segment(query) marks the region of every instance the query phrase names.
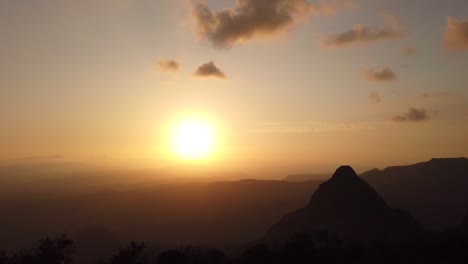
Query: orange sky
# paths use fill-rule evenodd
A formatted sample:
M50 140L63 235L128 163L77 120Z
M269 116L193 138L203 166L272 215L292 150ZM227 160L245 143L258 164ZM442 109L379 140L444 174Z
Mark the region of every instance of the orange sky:
M344 163L353 165L359 169L409 163L440 157L468 156L468 35L468 3L463 0L440 1L436 0L333 1L280 0L206 1L92 0L78 1L43 0L31 2L3 0L0 4L1 61L0 96L0 160L15 160L27 157L60 156L69 161L126 167L162 167L185 162L171 157L167 148L171 129L180 120L201 117L216 129L217 150L210 159L198 163L219 169L248 171L324 172Z

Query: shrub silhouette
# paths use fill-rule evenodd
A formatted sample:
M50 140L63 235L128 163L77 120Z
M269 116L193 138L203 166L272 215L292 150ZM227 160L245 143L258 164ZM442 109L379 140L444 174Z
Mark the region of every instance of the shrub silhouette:
M139 243L131 241L130 244L121 249L114 255L113 255L107 263L112 264L144 264L148 261L145 257L144 252L146 248L144 243L143 242Z
M74 253L73 241L67 238L66 235L61 235L54 238L49 238L49 237L39 240L33 248L19 251L9 258L4 255L2 258L5 263L14 264L67 264L72 263L72 256Z

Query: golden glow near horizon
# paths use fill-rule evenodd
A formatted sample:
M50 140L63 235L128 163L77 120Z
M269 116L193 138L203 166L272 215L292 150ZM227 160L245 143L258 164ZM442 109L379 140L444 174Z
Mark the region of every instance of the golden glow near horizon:
M178 156L176 157L186 160L202 160L207 158L214 153L215 145L215 131L213 125L204 120L192 118L193 119L186 119L177 124L172 134L172 143L171 147L173 152Z

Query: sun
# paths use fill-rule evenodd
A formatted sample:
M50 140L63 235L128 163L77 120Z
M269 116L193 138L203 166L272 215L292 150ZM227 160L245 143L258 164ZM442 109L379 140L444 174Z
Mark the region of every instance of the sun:
M172 149L178 157L187 160L200 160L208 158L214 151L215 145L215 131L213 125L212 125L206 121L198 119L189 119L182 121L176 125L172 137Z

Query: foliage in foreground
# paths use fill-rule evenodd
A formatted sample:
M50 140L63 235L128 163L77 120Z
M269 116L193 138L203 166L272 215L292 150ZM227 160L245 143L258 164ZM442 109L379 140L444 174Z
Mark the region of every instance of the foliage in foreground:
M365 245L342 241L326 232L320 232L313 236L298 234L283 246L274 248L264 244L257 244L246 249L238 256L229 256L222 251L214 248L210 248L187 246L160 252L149 248L143 243L132 242L126 246L118 250L107 259L96 262L96 264L261 264L265 263L272 264L286 264L325 263L333 264L374 263L468 263L468 236L455 232L450 232L428 235L423 238L404 243L390 243L376 242ZM66 264L73 263L74 250L73 241L64 235L53 238L46 238L38 241L31 249L23 250L10 254L0 251L0 264Z

